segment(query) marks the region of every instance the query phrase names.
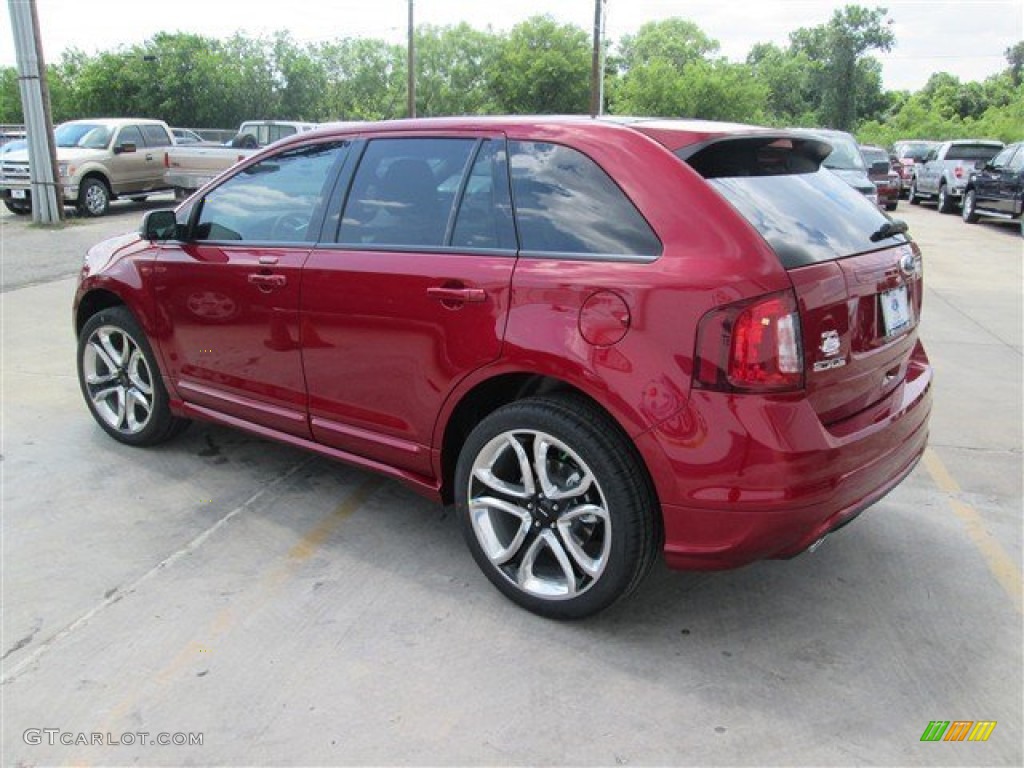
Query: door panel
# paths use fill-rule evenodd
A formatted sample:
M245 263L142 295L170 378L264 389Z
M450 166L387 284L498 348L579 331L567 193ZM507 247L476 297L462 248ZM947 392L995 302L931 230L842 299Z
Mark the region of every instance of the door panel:
M432 475L429 450L437 413L450 392L470 372L496 359L500 354L515 258L515 240L503 138L427 137L370 140L354 174L335 245L322 245L313 251L303 272L302 342L312 433L319 442L427 476Z
M159 255L154 276L155 294L168 328L159 344L167 372L176 390L186 400L275 429L308 438L310 434L306 416L306 393L299 348L299 294L302 267L310 247L265 247L194 243L163 248Z

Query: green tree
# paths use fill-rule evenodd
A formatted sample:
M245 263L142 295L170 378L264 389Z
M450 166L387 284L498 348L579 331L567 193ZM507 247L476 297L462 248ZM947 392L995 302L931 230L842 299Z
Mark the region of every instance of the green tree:
M1019 86L1024 80L1024 40L1006 49L1005 53L1009 66L1008 72L1014 86Z
M829 23L813 27L799 29L790 34L790 48L793 53L802 53L817 66L814 89L820 96L818 111L821 121L831 127L851 131L864 111L861 105L871 88L864 81L872 70L862 63L867 53L873 50L889 51L896 40L886 18L887 10L883 8L868 9L860 6L850 5L835 11ZM880 92L880 79L877 87Z
M509 34L499 39L496 54L487 73L498 110L507 113L555 114L560 113L585 113L589 106L589 82L591 59L590 41L584 30L569 24L561 25L548 15L529 19L513 27Z
M422 26L417 30L416 43L417 71L417 114L425 116L494 113L498 109L486 74L493 70L493 61L498 52L499 39L491 32L482 32L463 23L453 27Z
M766 88L766 119L775 125L794 126L812 126L817 124L816 104L813 87L816 66L805 53L785 50L771 43L760 43L752 48L746 60L753 78Z
M719 51L720 45L718 41L710 38L694 23L681 18L671 18L666 20L646 23L640 27L636 34L624 36L619 44L621 65L627 71L636 67L650 64L657 60L667 61L676 71L681 71L687 64L705 59Z
M404 48L388 44L380 40L351 38L323 44L317 50L317 55L324 61L328 85L322 100L322 110L328 120L376 120L400 117L406 113L406 72Z

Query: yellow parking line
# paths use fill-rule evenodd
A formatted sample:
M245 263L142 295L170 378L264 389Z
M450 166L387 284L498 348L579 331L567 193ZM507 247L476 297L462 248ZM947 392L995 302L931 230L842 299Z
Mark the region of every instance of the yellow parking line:
M923 463L934 481L941 491L946 494L951 508L964 525L969 537L981 553L994 577L1014 603L1018 613L1024 613L1024 599L1022 599L1022 578L1020 570L1012 558L995 538L987 530L982 516L969 505L961 500L962 490L936 453L930 447L924 454Z

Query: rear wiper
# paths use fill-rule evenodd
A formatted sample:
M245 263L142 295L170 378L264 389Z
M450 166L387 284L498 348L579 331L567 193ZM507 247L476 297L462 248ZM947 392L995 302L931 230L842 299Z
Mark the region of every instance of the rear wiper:
M905 234L908 230L908 226L905 220L893 219L885 222L870 237L871 242L876 242L893 237L899 234Z

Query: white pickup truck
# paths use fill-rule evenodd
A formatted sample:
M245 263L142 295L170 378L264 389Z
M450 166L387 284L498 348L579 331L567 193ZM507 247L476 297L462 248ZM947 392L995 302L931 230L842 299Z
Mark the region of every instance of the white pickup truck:
M936 199L939 212L951 213L959 206L971 174L974 170L978 161L989 161L1004 147L1003 143L998 141L963 139L943 142L929 151L922 164L916 166L914 176L909 192L909 200L912 205L917 205L924 199Z
M226 145L180 145L168 148L164 154L164 180L166 185L173 188L178 199L184 198L210 181L224 171L261 148L285 137L310 130L316 127L316 123L288 121L258 120L243 122L235 138Z

